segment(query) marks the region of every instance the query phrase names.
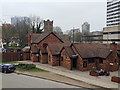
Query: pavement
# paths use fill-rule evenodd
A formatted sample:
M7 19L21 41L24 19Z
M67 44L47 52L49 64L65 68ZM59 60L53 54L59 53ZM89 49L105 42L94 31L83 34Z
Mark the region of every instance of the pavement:
M101 87L97 87L86 83L75 80L64 76L60 75L50 72L26 72L16 71L17 74L27 75L28 76L40 78L53 81L66 84L79 87L88 88L93 90L94 89L100 88ZM103 88L101 89L103 90Z
M67 69L60 66L51 66L47 64L41 64L38 62L24 61L20 61L18 62L25 63L29 63L27 64L33 63L37 66L36 67L46 70L47 70L56 74L64 76L72 79L77 81L84 82L88 84L93 85L97 87L110 88L118 88L119 84L117 83L111 82L111 76L116 75L117 77L118 73L119 72L113 72L109 73L112 75L110 76L100 76L98 77L90 76L88 70L87 72L83 72L78 70L74 70L70 71L72 70L67 70Z
M70 85L65 84L52 81L39 78L33 77L28 76L19 74L19 75L15 73L12 73L8 74L2 74L2 80L1 79L0 81L2 81L2 89L3 88L79 88L81 90L89 90L81 87L78 87Z

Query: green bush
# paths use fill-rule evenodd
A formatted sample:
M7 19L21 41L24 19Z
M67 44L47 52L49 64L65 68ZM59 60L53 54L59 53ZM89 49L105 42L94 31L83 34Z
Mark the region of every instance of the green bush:
M32 64L18 64L17 67L21 69L28 70L36 68L36 65Z
M113 77L120 79L120 77L114 76Z

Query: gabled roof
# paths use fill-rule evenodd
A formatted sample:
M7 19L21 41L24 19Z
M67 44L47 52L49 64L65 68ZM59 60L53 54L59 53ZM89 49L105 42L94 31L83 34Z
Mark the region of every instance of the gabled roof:
M103 58L107 58L107 56L111 53L108 45L103 44L91 43L81 43L77 44L73 44L73 45L79 54L82 58L97 58L95 57Z
M39 34L33 34L35 33L31 34L32 43L41 35Z
M39 49L35 46L31 46L31 50L33 54L34 53L35 55L35 53L39 53Z
M52 32L48 33L36 34L35 36L35 34L31 36L32 38L32 43L38 44L39 43L51 34L52 34L58 38L61 42L63 42L57 35Z
M73 43L67 42L63 43L48 43L48 47L50 50L52 54L52 55L56 55L60 54L61 49L65 46L69 46Z
M68 56L69 56L71 59L73 55L76 55L72 48L70 46L67 46L63 47L63 49L61 50L61 52L64 48L65 50L66 51Z

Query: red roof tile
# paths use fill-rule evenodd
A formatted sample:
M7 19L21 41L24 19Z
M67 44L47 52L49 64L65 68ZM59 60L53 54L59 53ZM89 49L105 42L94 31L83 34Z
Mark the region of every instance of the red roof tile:
M96 57L105 58L110 54L110 50L108 45L103 44L91 43L80 43L78 44L73 44L73 45L79 54L82 58L95 58Z
M48 48L49 48L52 54L52 55L56 55L60 54L61 49L65 46L69 46L73 43L67 42L65 43L46 43L48 44Z
M39 49L35 46L31 46L31 49L32 53L39 53Z

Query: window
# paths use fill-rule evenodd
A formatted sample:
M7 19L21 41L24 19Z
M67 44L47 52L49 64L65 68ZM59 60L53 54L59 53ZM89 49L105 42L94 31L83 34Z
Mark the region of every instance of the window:
M117 61L117 59L115 59L115 64Z
M87 68L87 61L83 61L83 68Z
M49 54L49 61L51 61L51 58Z
M103 59L99 59L99 63L103 64Z
M93 59L88 59L88 63L94 63L96 61Z

